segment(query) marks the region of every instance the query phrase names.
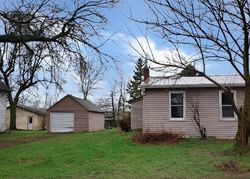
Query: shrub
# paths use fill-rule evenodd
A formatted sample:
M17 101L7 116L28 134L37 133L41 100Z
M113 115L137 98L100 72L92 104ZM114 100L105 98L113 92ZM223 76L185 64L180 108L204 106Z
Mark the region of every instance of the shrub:
M180 134L169 132L158 132L160 133L153 132L155 133L149 132L140 132L142 133L137 133L132 136L132 140L134 143L145 144L164 144L173 143L177 142L181 137L182 139L182 135Z
M131 122L130 115L127 115L125 114L123 115L121 120L118 120L118 124L121 130L121 131L126 132L132 131L131 130Z

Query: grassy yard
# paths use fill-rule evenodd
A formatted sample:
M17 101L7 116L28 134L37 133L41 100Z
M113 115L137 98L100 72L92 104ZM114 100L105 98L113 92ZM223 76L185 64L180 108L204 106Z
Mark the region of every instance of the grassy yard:
M100 132L61 134L51 136L43 132L26 132L18 131L6 134L0 134L0 143L33 137L49 137L38 141L21 144L14 144L8 147L0 148L0 178L225 178L250 178L250 174L242 172L225 172L221 170L216 166L226 161L233 160L240 163L240 167L246 171L250 166L250 156L226 156L222 154L223 150L231 148L233 144L231 141L214 140L202 141L195 139L186 140L177 144L165 145L140 145L132 143L130 140L132 133L121 133L114 129Z

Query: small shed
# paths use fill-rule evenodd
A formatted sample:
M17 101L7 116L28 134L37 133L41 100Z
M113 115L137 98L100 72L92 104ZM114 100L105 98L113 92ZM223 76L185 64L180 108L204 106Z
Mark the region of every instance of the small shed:
M71 95L67 95L50 107L47 111L47 128L48 132L75 132L90 131L94 131L103 130L104 128L104 112L98 107L90 101L88 100L81 99L77 97Z
M133 130L142 129L143 125L143 98L136 98L138 99L130 100L129 102L131 105L131 130Z
M33 107L29 106L19 105L16 108L16 128L22 130L40 130L45 129L46 114L46 110L42 108ZM7 120L6 126L9 130L10 124L10 109L8 106L6 113L6 122Z

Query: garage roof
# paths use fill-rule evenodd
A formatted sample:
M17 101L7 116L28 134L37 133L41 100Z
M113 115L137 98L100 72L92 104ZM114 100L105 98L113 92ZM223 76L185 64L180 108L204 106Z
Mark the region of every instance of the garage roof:
M65 99L67 97L71 98L74 101L86 109L88 110L86 111L93 112L104 113L104 111L103 111L97 106L93 103L91 101L82 99L71 95L67 95L65 96L60 100L58 101L47 109L48 112L52 107L56 105L61 101Z
M99 112L103 113L105 111L103 111L97 106L93 103L91 101L82 99L71 95L67 95L70 97L75 101L88 110L88 111L93 112Z

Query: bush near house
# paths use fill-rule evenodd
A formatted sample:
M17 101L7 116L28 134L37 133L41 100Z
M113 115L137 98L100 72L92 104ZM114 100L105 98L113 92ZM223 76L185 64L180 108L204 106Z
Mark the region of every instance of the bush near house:
M169 132L165 132L166 131L162 132L144 132L136 133L132 136L132 140L134 143L145 144L164 144L175 143L182 138L183 135L175 133Z
M118 126L119 126L121 131L126 132L132 131L131 130L131 117L130 113L125 113L122 115L122 119L120 120L118 120Z

